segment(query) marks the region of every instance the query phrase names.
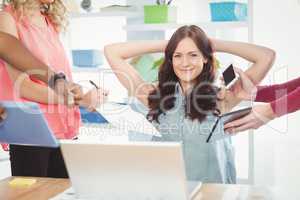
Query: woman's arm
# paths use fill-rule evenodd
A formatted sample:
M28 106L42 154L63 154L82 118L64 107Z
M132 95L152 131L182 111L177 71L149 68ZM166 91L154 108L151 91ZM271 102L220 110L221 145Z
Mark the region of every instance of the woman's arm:
M20 71L15 69L7 64L6 67L9 75L14 84L17 88L18 95L29 100L41 103L50 104L56 104L60 102L64 103L64 101L60 101L61 98L51 89L46 86L41 85L34 82L30 79L28 75L23 73ZM9 14L4 12L0 12L0 31L4 32L13 36L18 39L18 36L14 20Z
M236 42L217 40L211 40L215 51L228 53L239 56L247 60L253 64L245 72L250 79L255 85L259 83L265 76L271 67L274 61L275 57L275 52L268 48L252 44L240 42ZM226 111L230 110L242 100L228 90L226 93L224 104L224 108L221 108L221 110Z
M286 95L285 95L280 98L273 101L272 102L261 105L256 105L252 108L252 112L246 116L240 119L238 119L229 123L225 124L224 128L229 131L229 132L234 133L245 131L249 129L256 129L267 123L271 120L289 113L292 113L299 110L300 108L300 100L299 102L300 94L300 87L297 88Z
M31 73L30 77L40 80L47 84L54 78L55 72L50 68L31 54L21 43L17 38L17 32L14 21L13 17L9 14L5 12L0 12L0 59L2 59L6 62L11 65L10 68L14 68L23 72L28 73L35 71L37 73ZM73 94L75 101L82 98L82 92L80 86L65 80L60 79L57 81L52 86L57 94L64 96L66 105L69 102L65 99L69 99Z
M300 87L299 82L300 78L298 78L293 80L286 83L275 85L269 86L260 90L257 94L261 97L256 97L263 101L268 103L261 105L256 105L252 108L252 112L246 116L240 119L238 119L227 124L225 124L225 129L229 130L229 132L235 132L235 133L248 130L249 129L256 129L272 120L277 117L300 110L300 100L299 102L300 94ZM276 96L276 89L283 89L287 91L282 93L279 92ZM265 95L265 99L261 98Z
M294 90L300 87L300 77L299 77L292 80L281 84L277 84L266 86L258 86L257 88L257 92L255 101L260 102L270 102L275 100L278 99L283 96L287 93L289 94L290 93ZM283 92L280 91L284 90L283 91Z
M271 67L275 59L275 53L273 50L266 47L256 45L248 43L218 40L212 40L213 46L214 46L214 50L218 52L222 52L232 54L243 58L249 61L249 62L254 63L245 72L255 85L257 85L265 76Z
M118 78L122 84L128 91L130 96L134 96L138 98L144 105L148 106L148 97L149 93L153 90L154 86L143 81L143 80L138 73L126 60L127 59L140 55L148 53L162 52L166 49L167 41L148 41L150 42L142 41L139 42L134 42L120 43L108 45L104 47L105 55L111 67Z
M299 102L300 94L300 85L299 87L292 91L287 94L286 94L275 100L270 102L270 104L274 113L279 117L286 114L294 112L300 109L300 100Z
M52 75L54 75L54 71L52 70L46 65L37 59L13 36L3 32L0 32L0 59L2 59L17 69L21 71L26 72L30 70L38 70L44 73L34 74L33 73L32 77L36 78L46 83L48 83L49 80ZM4 14L0 14L0 19L1 17Z
M8 65L7 68L9 75L11 79L14 83L14 90L19 97L27 99L31 101L32 101L45 104L65 104L64 100L65 101L63 96L59 95L53 90L45 85L43 85L33 82L29 77L29 76L17 70L12 68Z

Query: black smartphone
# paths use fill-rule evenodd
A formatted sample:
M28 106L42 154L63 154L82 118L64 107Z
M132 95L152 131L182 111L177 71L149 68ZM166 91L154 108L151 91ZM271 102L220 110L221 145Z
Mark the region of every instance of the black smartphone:
M226 88L230 88L238 79L238 78L235 73L234 70L232 63L231 65L230 63L229 67L226 68L223 72L224 73L222 73L225 85Z

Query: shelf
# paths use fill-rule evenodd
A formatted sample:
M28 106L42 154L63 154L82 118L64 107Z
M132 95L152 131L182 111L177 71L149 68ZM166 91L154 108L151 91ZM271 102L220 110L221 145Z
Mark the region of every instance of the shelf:
M176 29L180 27L186 25L190 25L188 24L181 24L171 23L167 23L165 24L139 24L129 25L122 27L127 31L162 31ZM248 27L248 23L246 22L205 22L201 23L196 23L194 24L204 29L211 29L215 30L222 29L229 29L242 28L246 28Z
M129 18L139 17L141 15L137 12L129 11L104 11L106 12L102 12L78 13L72 13L70 14L70 18L85 18L102 17L114 17L123 16Z

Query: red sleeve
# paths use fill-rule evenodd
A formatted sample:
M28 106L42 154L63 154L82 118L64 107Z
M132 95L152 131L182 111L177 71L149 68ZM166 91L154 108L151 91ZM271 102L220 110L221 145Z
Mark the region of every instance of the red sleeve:
M300 77L295 79L294 79L285 83L272 85L268 86L258 86L258 90L255 101L258 102L270 102L275 100L291 92L299 87L300 87Z
M298 88L291 92L274 101L273 101L270 103L272 108L274 112L277 116L281 116L285 114L294 112L300 109L300 85Z

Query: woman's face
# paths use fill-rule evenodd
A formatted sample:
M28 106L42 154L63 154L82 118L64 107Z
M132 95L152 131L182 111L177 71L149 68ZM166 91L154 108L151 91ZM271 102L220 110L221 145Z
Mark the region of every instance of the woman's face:
M172 58L174 72L181 82L183 81L187 83L193 83L197 76L202 72L203 66L207 61L203 56L202 54L192 39L188 37L185 38L181 40L176 48Z

